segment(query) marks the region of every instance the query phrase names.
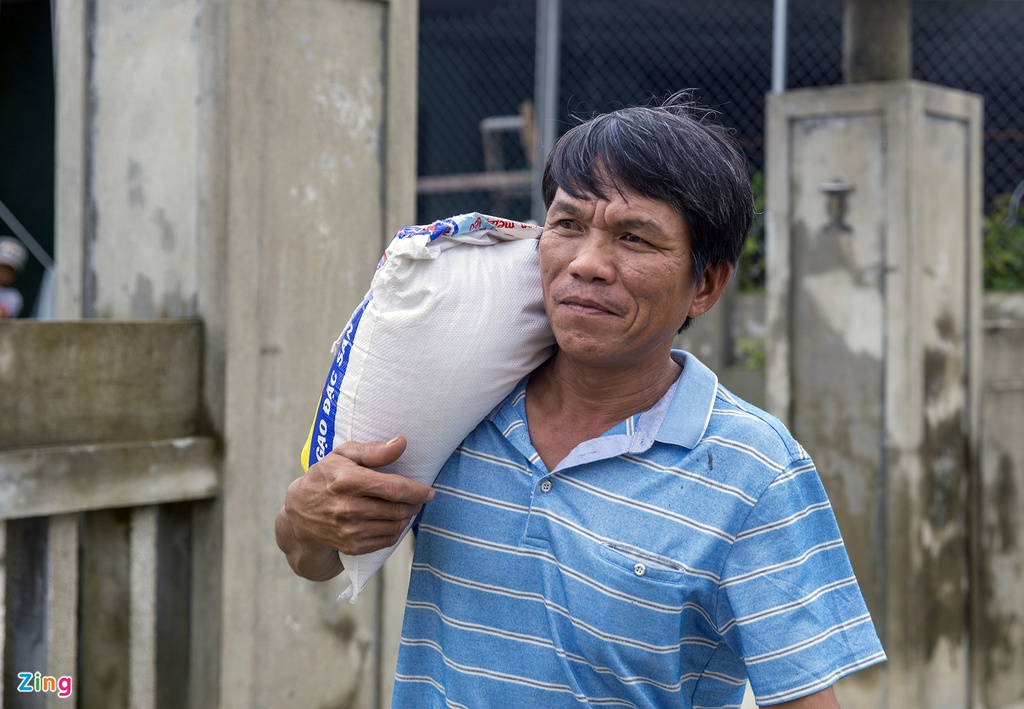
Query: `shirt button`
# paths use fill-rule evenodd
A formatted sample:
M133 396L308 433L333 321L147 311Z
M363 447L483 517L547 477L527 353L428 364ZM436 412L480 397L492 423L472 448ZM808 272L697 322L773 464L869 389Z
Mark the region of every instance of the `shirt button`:
M633 568L634 574L640 578L646 574L646 568L645 564L641 563L636 563Z
M543 480L540 485L540 490L544 493L550 492L552 488L552 484L550 480Z

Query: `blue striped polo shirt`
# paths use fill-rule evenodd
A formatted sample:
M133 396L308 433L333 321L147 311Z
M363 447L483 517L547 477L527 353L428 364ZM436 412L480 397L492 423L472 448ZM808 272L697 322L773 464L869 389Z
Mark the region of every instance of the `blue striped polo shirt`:
M676 383L653 408L624 420L597 438L581 444L550 472L532 445L526 423L525 380L465 439L435 480L436 498L421 512L393 695L394 707L739 707L748 678L759 703L779 703L821 690L847 674L886 659L854 576L831 508L812 461L779 421L720 387L715 374L687 352L674 351L672 356L685 367Z

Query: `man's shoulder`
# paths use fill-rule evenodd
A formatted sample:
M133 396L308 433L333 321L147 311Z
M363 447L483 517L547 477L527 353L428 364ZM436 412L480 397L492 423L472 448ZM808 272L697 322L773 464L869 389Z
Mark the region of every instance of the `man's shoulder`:
M696 395L704 402L697 406L693 404L694 393L685 389L677 389L673 396L677 401L661 424L656 439L658 444L636 458L646 458L664 468L685 470L687 475L697 477L710 487L749 503L758 499L772 485L800 472L809 472L814 466L808 455L779 419L738 396L716 381L713 392L702 390Z
M775 416L738 396L719 382L705 434L701 441L702 444L721 444L738 446L755 450L774 468L787 468L795 463L808 460L809 456L785 425Z

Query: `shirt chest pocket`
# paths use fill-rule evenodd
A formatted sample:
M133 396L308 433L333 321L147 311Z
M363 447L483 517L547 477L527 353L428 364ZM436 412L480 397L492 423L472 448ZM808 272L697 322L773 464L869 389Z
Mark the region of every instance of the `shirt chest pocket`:
M596 555L613 567L632 574L639 581L646 580L651 583L684 586L687 581L687 569L683 564L673 559L620 542L606 541L596 547Z
M710 630L713 626L708 610L714 607L718 584L714 574L689 567L682 562L662 554L625 543L607 540L592 546L594 578L611 591L612 598L627 603L629 613L636 612L650 623L649 610L658 613L672 613L681 618L697 613L706 619Z
M715 646L715 634L706 607L716 585L688 572L685 566L656 553L625 544L593 541L579 550L570 570L562 565L559 581L549 584L545 592L554 603L549 610L553 633L568 657L579 657L587 665L618 676L621 681L628 682L630 677L641 677L661 689L678 689L684 666L698 666Z
M592 538L585 544L578 544L574 554L555 554L558 559L571 559L572 570L560 564L566 601L570 604L615 611L619 615L635 611L682 614L686 608L702 610L713 608L718 589L718 579L714 573L695 568L668 555L620 541Z

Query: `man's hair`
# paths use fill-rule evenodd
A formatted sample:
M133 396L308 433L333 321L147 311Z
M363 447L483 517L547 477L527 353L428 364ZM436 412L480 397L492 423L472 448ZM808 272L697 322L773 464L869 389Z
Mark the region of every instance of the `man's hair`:
M550 207L558 188L576 199L607 198L608 190L628 191L670 204L682 215L689 229L695 282L700 283L708 264L736 264L753 219L753 198L744 154L728 131L713 119L714 112L695 103L689 90L670 95L661 105L634 106L597 116L569 130L548 154L542 178L542 190L545 206Z

